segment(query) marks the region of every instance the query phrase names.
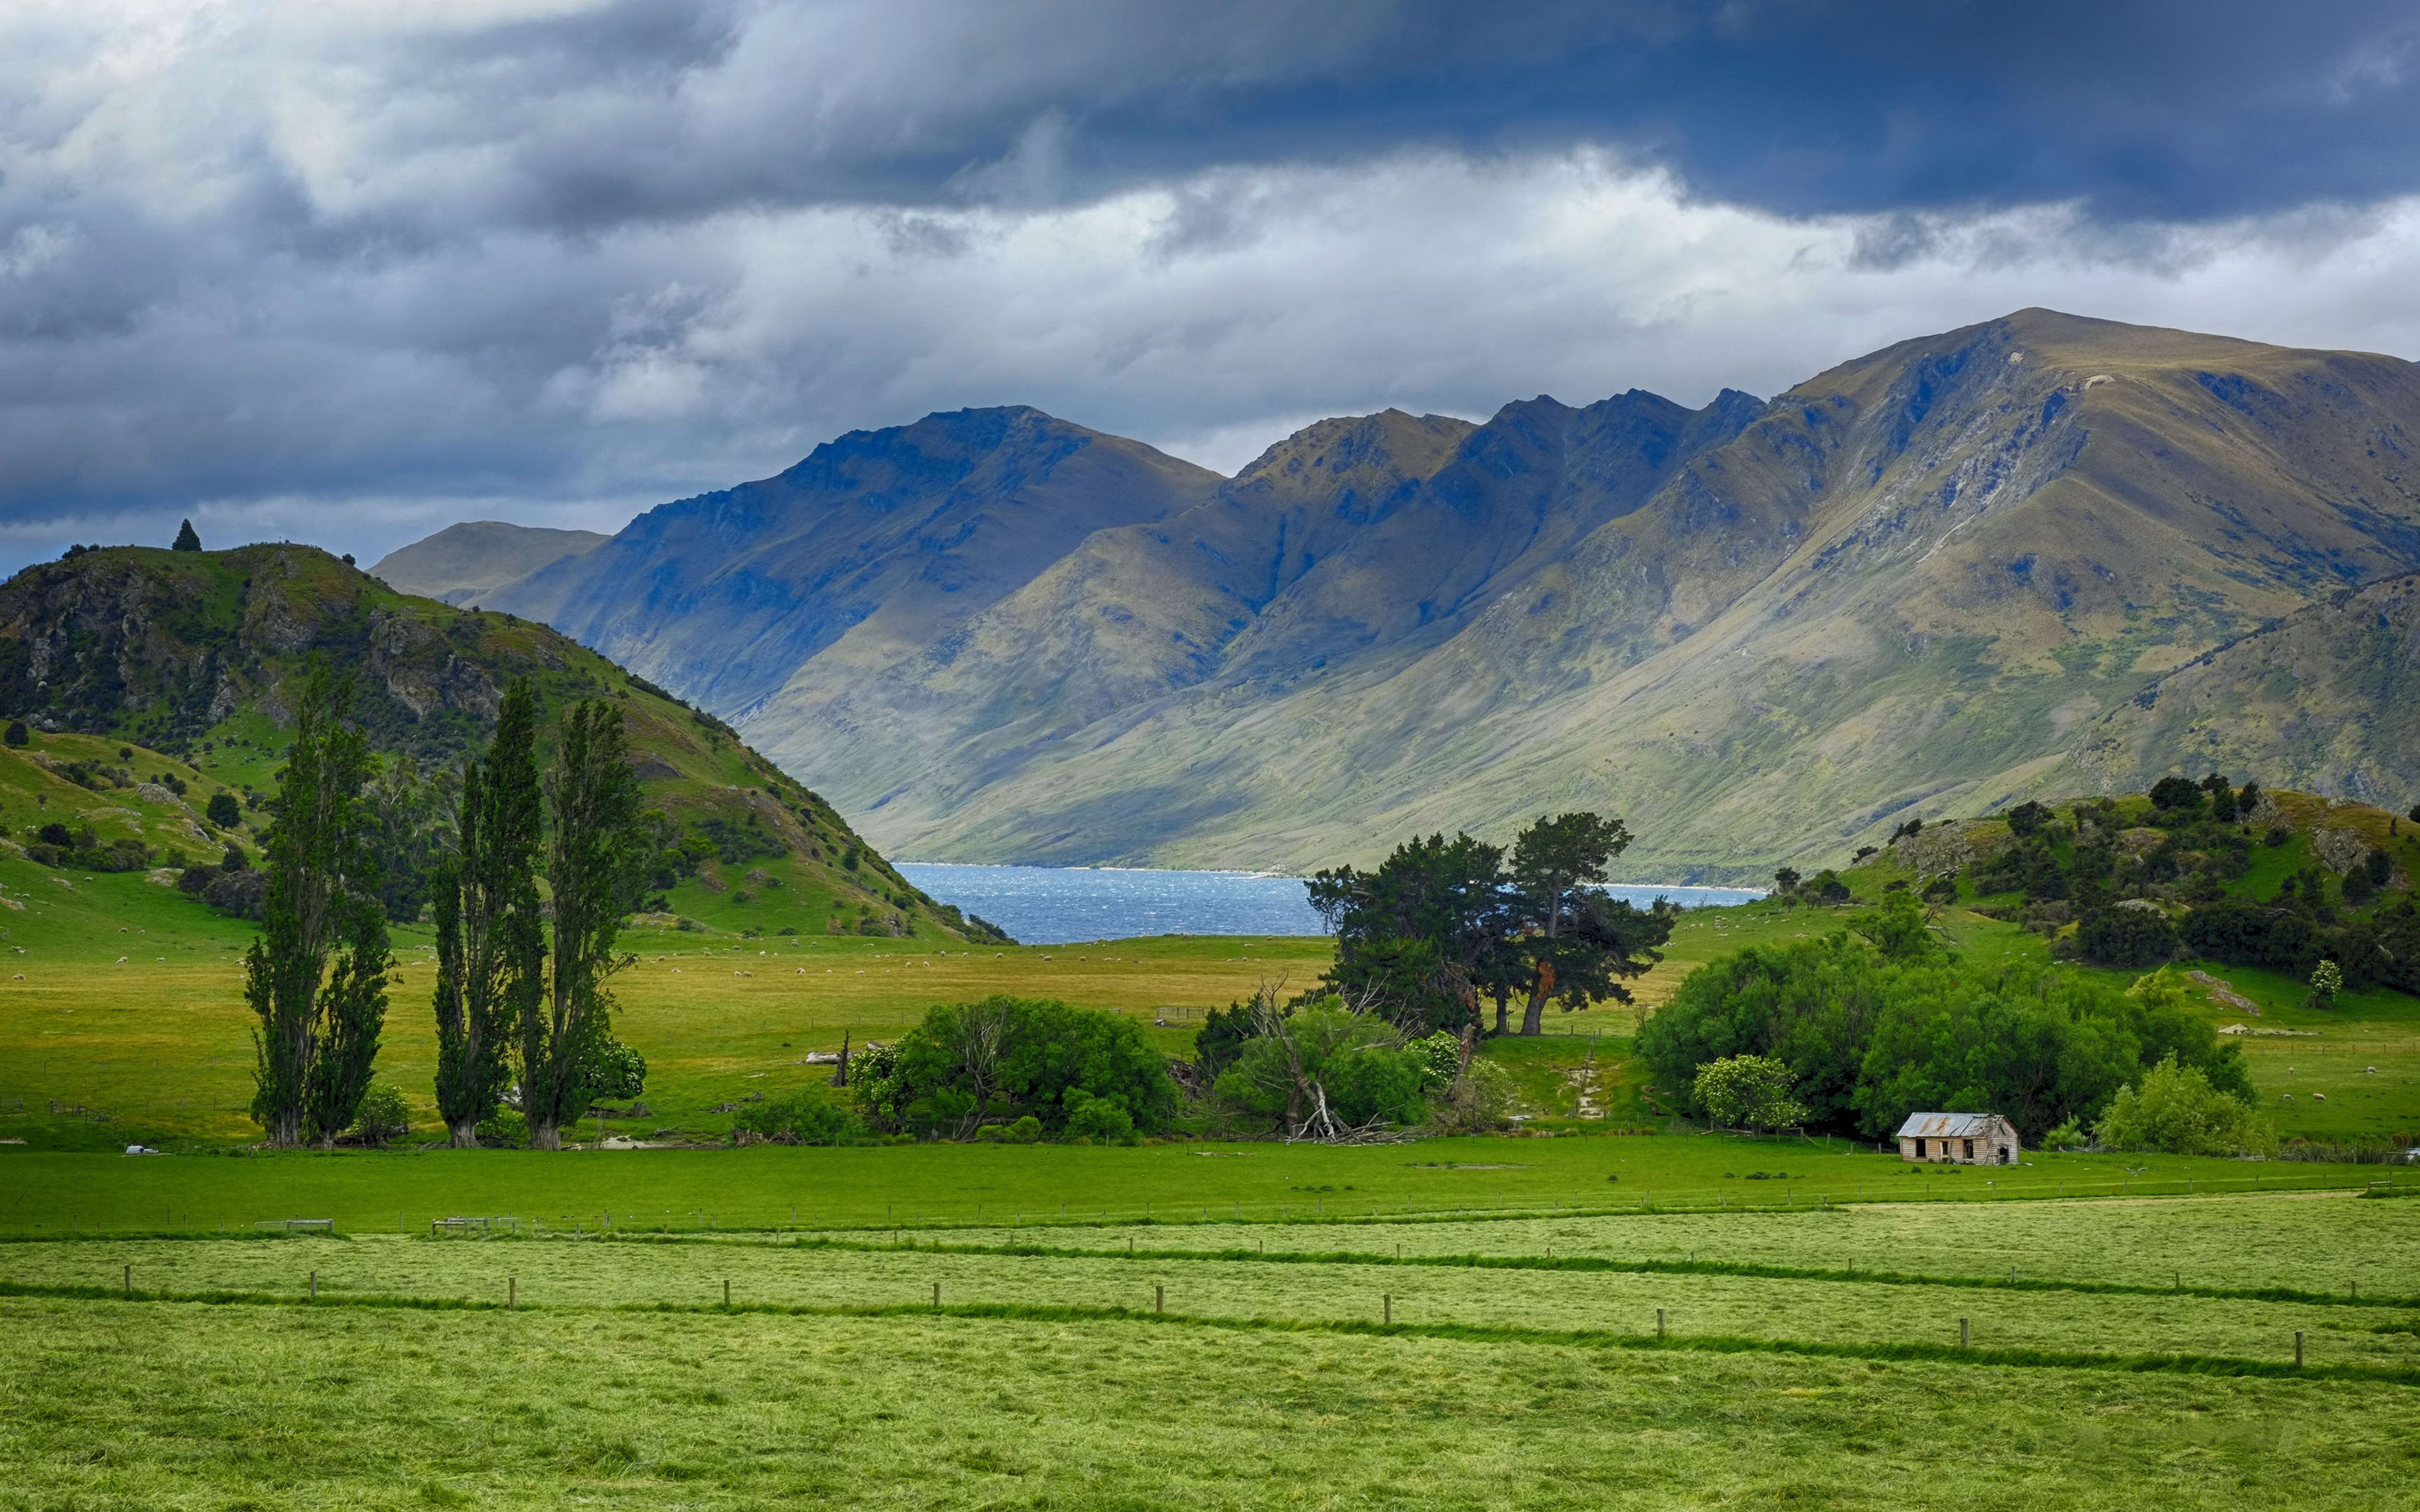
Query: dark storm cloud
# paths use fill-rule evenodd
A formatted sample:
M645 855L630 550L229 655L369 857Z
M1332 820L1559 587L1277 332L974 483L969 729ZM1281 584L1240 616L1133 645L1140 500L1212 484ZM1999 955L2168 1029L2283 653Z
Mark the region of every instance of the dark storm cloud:
M2384 345L2420 317L2394 282L2410 270L2419 35L2407 6L1530 3L1004 0L266 0L258 6L25 0L0 12L0 566L72 540L162 534L188 509L229 533L314 533L366 550L465 513L597 524L652 498L772 471L835 431L967 403L1032 402L1231 463L1284 423L1383 402L1484 413L1510 393L1773 385L1883 340L2023 303L2101 302L2094 313L2194 321L2277 338ZM2278 293L2279 275L2355 244L2367 274Z
M626 0L598 10L364 46L352 60L409 107L382 133L395 152L492 152L485 211L572 228L745 204L947 202L993 182L970 170L1014 160L1038 124L1064 137L1055 187L1076 196L1230 162L1333 159L1415 146L1481 151L1611 144L1670 164L1699 193L1791 214L2082 200L2102 217L2189 220L2401 193L2420 183L2420 20L2407 4L1864 4L1745 0L1724 5L1382 3L1099 4L1089 0L770 8L703 1Z

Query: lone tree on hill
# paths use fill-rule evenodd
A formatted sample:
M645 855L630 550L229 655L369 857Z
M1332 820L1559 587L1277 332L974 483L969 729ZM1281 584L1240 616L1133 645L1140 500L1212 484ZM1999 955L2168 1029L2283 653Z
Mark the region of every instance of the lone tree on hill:
M246 998L257 1017L255 1117L277 1147L294 1147L311 1133L326 1143L353 1124L370 1079L386 1006L385 986L390 958L384 917L376 898L375 860L364 845L360 794L375 764L363 732L349 722L351 685L315 661L295 704L296 728L265 848L268 874L262 930L246 954Z
M508 1053L516 1028L535 1011L545 986L546 942L535 877L541 842L542 803L535 754L536 698L524 678L508 688L486 758L466 762L454 853L440 870L433 893L440 963L434 1001L439 1041L437 1103L457 1148L475 1148L477 1124L492 1116L510 1075Z
M522 1106L533 1149L560 1149L561 1129L583 1114L597 1090L591 1083L611 1040L611 976L631 963L614 953L622 917L637 900L650 856L635 776L627 756L622 710L612 702L600 700L577 704L564 717L559 759L545 784L552 833L548 857L554 916L553 962L548 987L520 1023Z
M204 548L189 518L181 521L179 531L172 545L172 550L179 552L199 552Z

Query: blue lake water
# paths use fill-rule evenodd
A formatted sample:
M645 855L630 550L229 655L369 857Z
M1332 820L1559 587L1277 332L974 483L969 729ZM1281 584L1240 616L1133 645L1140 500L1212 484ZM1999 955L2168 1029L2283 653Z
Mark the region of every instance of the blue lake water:
M925 894L987 919L1024 943L1051 944L1169 934L1314 935L1324 933L1319 917L1309 907L1303 879L1260 873L1154 870L898 863L898 872ZM1688 887L1660 887L1611 886L1606 891L1643 906L1661 895L1687 907L1739 903L1762 896L1755 890Z

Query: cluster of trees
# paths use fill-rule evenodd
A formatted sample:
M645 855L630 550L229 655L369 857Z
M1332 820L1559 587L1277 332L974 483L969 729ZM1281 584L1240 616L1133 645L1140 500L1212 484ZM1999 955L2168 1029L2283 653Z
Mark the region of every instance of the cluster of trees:
M1179 1098L1165 1057L1150 1045L1140 1026L1117 1014L1061 1003L996 995L976 1002L938 1006L896 1043L860 1051L847 1065L847 1080L858 1113L875 1132L970 1138L1031 1120L1032 1136L1123 1143L1167 1128Z
M428 890L437 904L439 969L433 1002L439 1033L438 1107L457 1145L475 1145L478 1127L513 1101L535 1148L559 1149L562 1131L600 1096L636 1096L644 1062L612 1038L610 977L629 963L614 950L620 923L639 890L650 844L616 705L603 700L574 705L563 715L553 764L539 771L535 695L525 679L508 689L493 741L466 765L458 801L418 815L392 811L427 789L424 778L406 770L400 795L349 715L352 686L315 662L294 702L296 724L259 868L261 930L246 957L246 997L257 1020L255 1117L276 1146L329 1141L359 1120L388 1006L393 838L399 825L423 824L437 832Z
M2119 1090L2171 1056L2225 1093L2250 1095L2238 1046L2219 1044L2211 1026L2187 1009L2182 992L2165 977L2148 978L2130 992L2057 967L2019 960L1990 966L1956 960L1923 926L1919 903L1903 892L1888 896L1882 908L1819 940L1748 949L1712 963L1683 980L1672 1000L1643 1026L1636 1043L1656 1088L1683 1112L1704 1119L1719 1112L1709 1100L1732 1083L1699 1079L1705 1068L1741 1057L1764 1057L1788 1068L1781 1094L1807 1127L1880 1138L1916 1110L1989 1110L2004 1113L2029 1138L2106 1108Z
M1630 1001L1623 980L1642 974L1658 959L1679 910L1660 900L1644 911L1598 890L1631 837L1620 819L1581 811L1541 819L1519 835L1509 851L1461 833L1449 841L1440 834L1402 844L1373 872L1347 867L1320 872L1309 882L1310 901L1338 939L1338 958L1325 983L1357 1010L1380 1014L1399 1030L1420 1035L1441 1028L1461 1038L1464 1061L1482 1026L1481 1000L1493 999L1497 1035L1507 1033L1511 1000L1524 1000L1520 1034L1540 1035L1547 1004L1571 1011L1605 1000Z
M1435 1122L1450 1127L1484 1127L1498 1122L1511 1097L1510 1080L1500 1069L1484 1060L1466 1059L1464 1039L1447 1027L1417 1038L1379 1012L1357 1011L1336 994L1314 994L1280 1007L1274 989L1266 989L1249 1003L1213 1012L1196 1038L1196 1068L1212 1111L1224 1119L1286 1138L1334 1142L1360 1137L1384 1127Z
M2052 929L2074 919L2073 953L2096 964L2132 968L2149 967L2187 952L2226 964L2268 966L2305 978L2323 961L2335 963L2349 987L2382 982L2420 994L2420 913L2409 896L2381 900L2394 871L2386 854L2375 850L2339 879L2313 864L2287 877L2267 900L2232 896L2227 887L2250 872L2258 847L2286 844L2292 832L2283 825L2260 822L2265 799L2256 781L2235 787L2214 773L2198 783L2171 776L2153 785L2149 825L2163 832L2156 846L2132 855L2116 842L2126 823L2113 800L2076 803L2066 819L2040 802L2027 802L2008 813L2014 842L1967 869L1976 893L2021 892L2027 918ZM2181 921L2171 918L2166 902L2191 905Z

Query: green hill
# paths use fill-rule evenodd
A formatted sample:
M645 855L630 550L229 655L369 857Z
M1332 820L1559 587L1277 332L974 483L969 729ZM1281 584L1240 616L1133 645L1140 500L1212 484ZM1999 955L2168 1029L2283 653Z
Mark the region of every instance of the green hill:
M36 733L27 747L0 753L0 820L8 841L0 878L12 893L48 897L38 856L84 870L161 870L256 844L260 799L273 792L287 722L284 691L315 655L356 675L355 714L380 750L441 772L487 737L504 688L518 676L534 679L549 720L568 702L603 696L619 701L646 801L664 815L655 900L658 909L720 931L874 933L947 939L996 937L915 890L825 802L749 748L726 726L539 624L407 596L313 547L264 544L218 553L108 548L26 568L0 587L0 717L26 721ZM224 833L204 815L210 795L236 795L242 819ZM34 832L50 822L69 826L80 843L53 857Z

